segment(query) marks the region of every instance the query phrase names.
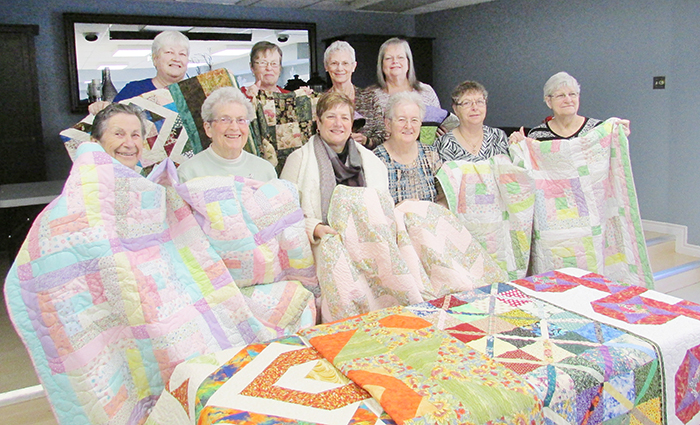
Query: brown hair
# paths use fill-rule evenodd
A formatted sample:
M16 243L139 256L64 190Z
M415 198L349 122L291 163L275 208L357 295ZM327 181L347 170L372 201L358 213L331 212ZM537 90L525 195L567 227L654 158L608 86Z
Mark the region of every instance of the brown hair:
M464 94L468 92L475 92L482 95L486 101L488 98L488 93L483 85L475 81L464 81L457 86L453 91L451 95L451 98L453 105L456 105Z
M280 62L282 59L283 54L280 47L270 42L266 41L261 41L256 43L252 48L250 54L250 66L253 67L255 59L261 54L267 51L277 51L280 56Z
M348 105L350 109L351 116L354 116L354 112L355 108L353 103L347 95L343 93L335 91L330 91L324 93L319 97L316 108L316 112L318 119L327 111L334 108L339 105L344 104Z

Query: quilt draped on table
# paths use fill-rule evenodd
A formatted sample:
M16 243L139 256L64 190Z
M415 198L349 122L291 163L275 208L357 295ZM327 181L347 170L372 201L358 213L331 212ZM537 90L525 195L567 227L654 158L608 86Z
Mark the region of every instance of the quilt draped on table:
M397 306L301 331L318 352L347 376L373 396L397 424L518 424L543 423L542 400L536 391L513 371L477 352L403 307Z
M527 139L510 147L510 156L500 155L478 163L447 162L437 176L444 190L450 208L509 275L510 280L565 267L578 267L636 285L653 288L653 277L649 264L629 157L628 141L617 118L611 118L582 137L568 140L539 141Z
M390 306L410 304L506 279L505 274L476 241L454 215L439 205L425 201L405 201L395 208L388 192L367 188L355 188L338 185L333 192L328 214L329 225L337 231L337 235L324 237L318 250L317 271L322 296L321 301L322 317L325 322L343 318Z
M82 143L62 194L37 217L6 279L5 293L9 314L24 342L60 424L143 423L177 363L202 355L292 333L315 322L315 297L298 282L274 280L301 277L313 291L315 283L308 276L312 262L302 218L294 210L299 209L296 192L287 182L275 181L268 184L238 180L228 192L216 189L216 184L176 185L174 164L166 162L156 169L149 180L115 161L95 143ZM217 226L236 214L244 218L249 227L224 234ZM200 226L206 219L196 217L178 190L209 210L210 225ZM231 274L235 274L249 286L240 290ZM267 212L269 221L282 217L278 222L265 222Z
M271 425L275 424L396 425L369 394L341 373L299 336L290 336L262 343L252 344L241 350L230 349L181 363L174 372L169 383L169 390L163 393L145 425L209 425L226 423Z

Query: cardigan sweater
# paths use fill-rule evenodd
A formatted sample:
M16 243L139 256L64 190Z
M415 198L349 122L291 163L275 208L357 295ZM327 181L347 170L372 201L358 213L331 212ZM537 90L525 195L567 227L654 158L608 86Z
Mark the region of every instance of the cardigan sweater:
M314 238L313 233L316 226L322 223L320 180L319 170L313 145L316 134L303 146L290 154L281 173L279 178L295 183L298 188L301 206L305 216L306 230L312 245L316 245L321 241ZM387 191L389 186L387 169L383 162L373 153L355 141L357 148L360 153L366 186Z

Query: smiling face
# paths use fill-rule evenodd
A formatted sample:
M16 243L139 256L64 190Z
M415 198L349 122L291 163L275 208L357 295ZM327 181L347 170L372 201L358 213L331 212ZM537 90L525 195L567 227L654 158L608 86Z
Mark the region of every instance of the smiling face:
M157 76L163 80L172 83L181 81L186 74L188 62L188 49L183 46L165 46L159 50L157 54L153 59L154 65L157 71Z
M578 90L569 86L564 86L552 92L552 95L546 97L545 100L547 105L553 112L554 117L561 116L568 116L577 115L579 107L579 95Z
M411 102L401 103L394 107L393 113L393 117L385 119L385 123L390 134L388 141L392 143L396 142L406 144L414 143L420 135L420 130L422 122L421 118L421 114L419 106Z
M108 120L101 138L98 142L108 154L127 167L134 169L140 159L143 147L143 139L141 121L134 115L123 113L117 113Z
M353 122L353 115L348 104L340 103L324 112L317 122L320 136L334 151L338 153L342 152L350 136Z
M326 71L328 72L334 85L341 85L351 80L352 75L356 68L357 63L352 58L349 52L342 50L337 50L329 55L329 59L325 66Z
M407 56L403 45L399 44L389 44L385 51L382 65L382 69L384 74L387 78L391 77L396 78L406 78L408 73L408 67L409 65Z
M212 142L211 146L215 153L224 158L230 159L234 159L239 157L248 138L249 130L247 116L248 112L245 106L238 103L224 103L213 106L213 111L214 119L210 122L205 122L204 127L206 134L211 138Z
M454 104L454 110L461 123L465 123L475 125L483 125L487 111L486 100L481 92L474 91L467 91L462 96L457 104Z
M280 76L281 70L281 56L276 50L272 49L269 50L261 51L257 56L251 65L251 69L256 79L262 89L266 90L270 90L276 86Z

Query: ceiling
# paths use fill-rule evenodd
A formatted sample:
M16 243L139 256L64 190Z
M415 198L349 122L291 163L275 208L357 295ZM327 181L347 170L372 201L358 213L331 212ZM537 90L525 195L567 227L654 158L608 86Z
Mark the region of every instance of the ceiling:
M213 4L223 4L250 7L306 9L336 11L381 12L386 13L409 14L414 15L462 7L494 0L173 0L177 1L206 3ZM174 1L172 0L159 0L163 1Z

